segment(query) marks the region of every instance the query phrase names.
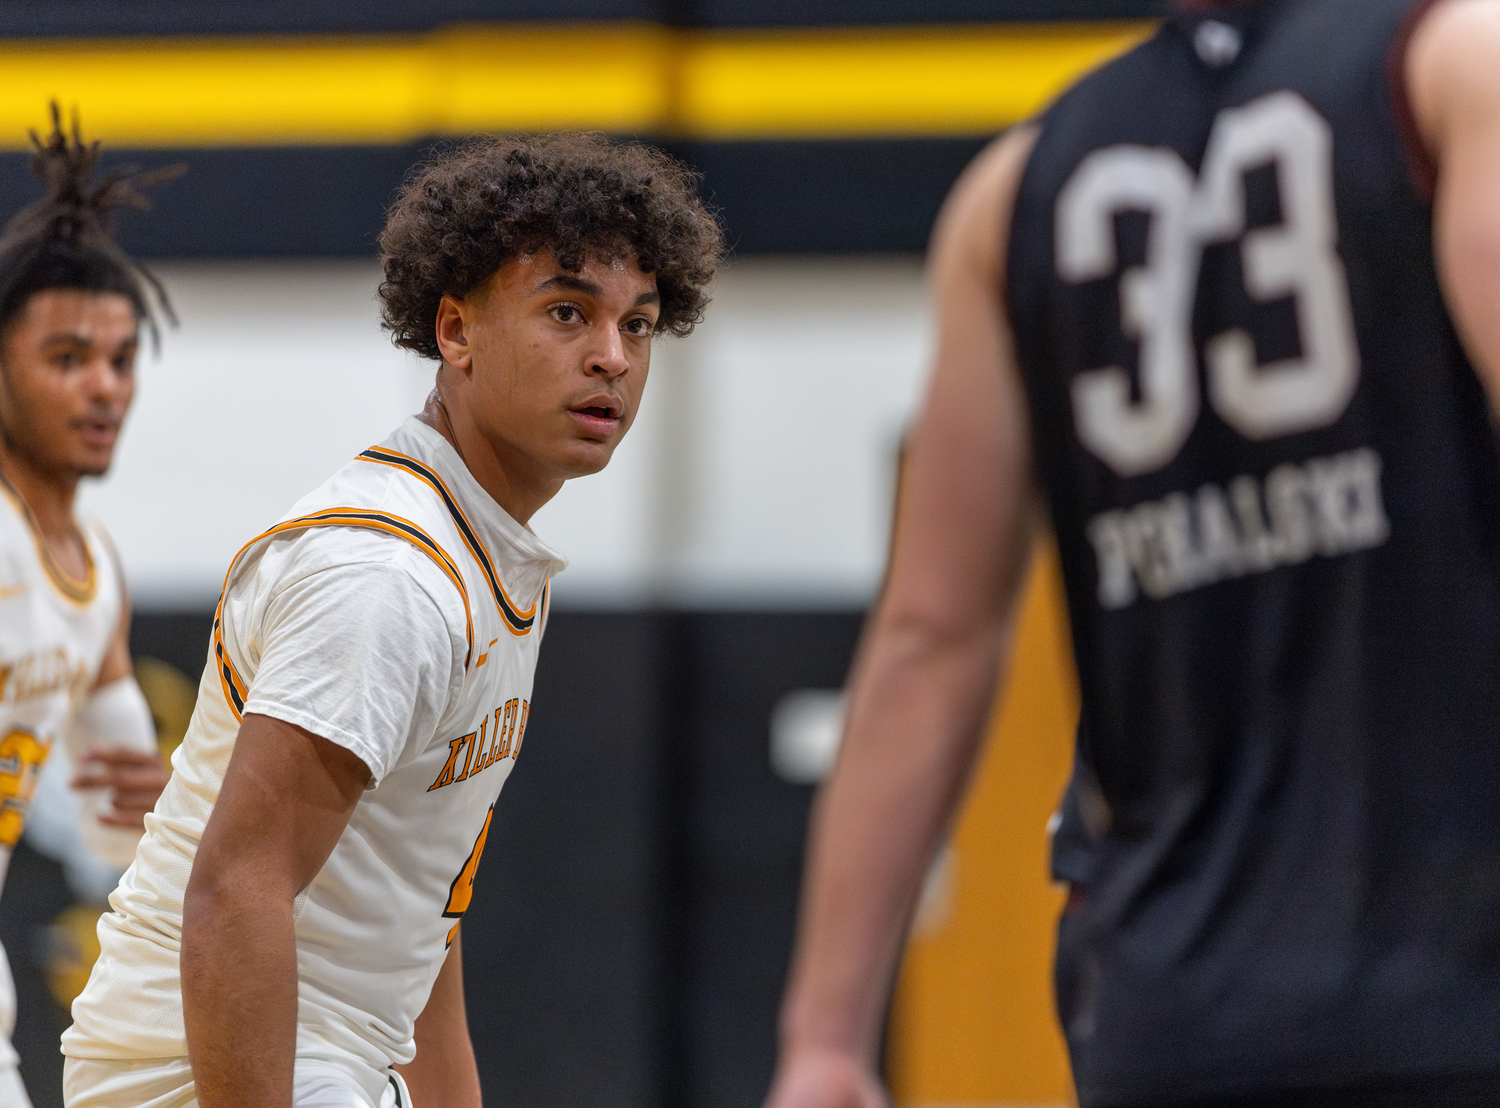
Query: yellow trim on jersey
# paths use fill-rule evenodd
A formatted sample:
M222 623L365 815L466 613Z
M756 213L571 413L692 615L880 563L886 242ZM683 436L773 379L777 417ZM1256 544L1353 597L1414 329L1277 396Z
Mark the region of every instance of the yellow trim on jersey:
M79 538L87 567L86 577L80 580L71 576L56 559L46 542L34 517L25 501L4 477L0 474L0 488L12 501L31 534L47 578L53 586L64 598L81 607L93 602L98 590L97 567L89 547L89 542L82 528L74 520L74 528Z
M992 133L1035 113L1080 74L1147 36L1156 24L1137 21L762 30L687 30L640 23L454 25L424 33L377 35L191 36L73 40L37 39L0 41L0 149L27 149L26 131L41 126L49 99L80 108L85 124L117 147L267 146L409 143L433 136L577 128L706 140L865 137L978 136Z
M458 528L460 535L481 569L492 592L498 609L508 630L516 637L527 635L535 624L539 601L524 610L518 607L503 586L488 554L458 501L439 474L416 459L388 447L378 446L363 451L356 459L389 466L410 474L427 484L443 501ZM547 593L544 584L543 599Z
M467 649L464 665L467 670L473 654L474 639L472 613L466 587L459 570L445 550L421 528L411 521L389 513L346 507L337 507L313 513L277 524L246 543L232 559L216 609L214 624L214 647L222 689L236 721L241 719L249 688L238 673L223 646L221 627L223 604L234 568L240 558L253 546L269 538L292 531L322 526L348 526L379 530L407 540L420 549L437 565L457 588L465 607Z

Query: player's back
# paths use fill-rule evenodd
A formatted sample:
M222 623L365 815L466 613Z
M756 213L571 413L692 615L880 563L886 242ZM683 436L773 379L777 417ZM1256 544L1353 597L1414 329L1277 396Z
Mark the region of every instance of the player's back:
M1064 920L1059 953L1059 994L1083 1103L1163 1102L1169 1095L1337 1084L1355 1076L1500 1073L1500 611L1500 468L1484 396L1446 314L1433 265L1429 208L1414 183L1386 64L1410 0L1281 0L1174 19L1143 47L1085 80L1050 111L1020 187L1008 261L1010 310L1032 410L1037 461L1063 551L1084 703L1079 776L1100 794L1084 907Z

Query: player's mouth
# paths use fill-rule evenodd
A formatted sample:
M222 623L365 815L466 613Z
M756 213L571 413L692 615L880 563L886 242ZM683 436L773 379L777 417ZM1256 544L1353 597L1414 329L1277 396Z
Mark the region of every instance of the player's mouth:
M119 423L114 421L84 419L74 421L73 425L86 445L94 447L109 447L113 445L118 435Z
M617 397L605 395L586 398L584 402L569 408L569 415L587 432L602 436L612 435L619 427L623 406Z

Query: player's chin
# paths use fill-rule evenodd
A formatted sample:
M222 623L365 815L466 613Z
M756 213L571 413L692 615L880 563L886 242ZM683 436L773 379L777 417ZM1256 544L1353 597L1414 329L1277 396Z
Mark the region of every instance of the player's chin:
M591 475L604 469L611 459L619 436L613 436L605 441L590 440L575 440L569 447L563 468L567 471L569 477L577 477Z
M85 477L104 477L111 467L113 455L113 446L106 450L96 449L80 451L73 458L71 468L79 475Z

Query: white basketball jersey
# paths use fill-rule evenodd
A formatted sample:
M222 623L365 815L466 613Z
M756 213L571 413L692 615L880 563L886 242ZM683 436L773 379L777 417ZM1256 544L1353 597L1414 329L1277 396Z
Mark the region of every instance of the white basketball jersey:
M94 525L78 522L89 564L86 580L73 580L58 566L38 534L23 503L8 485L0 480L0 883L10 854L21 834L37 773L66 724L94 686L106 653L120 627L122 595L119 573L110 548Z
M294 906L299 975L298 1058L354 1058L377 1070L413 1057L412 1032L469 898L497 797L522 747L550 577L564 565L562 559L504 513L476 482L446 440L419 420L410 419L383 444L362 453L239 553L229 571L198 701L185 741L173 757L174 776L147 824L146 837L99 926L102 954L62 1042L67 1055L98 1060L185 1056L178 967L183 897L196 849L221 786L246 704L254 705L259 652L257 578L293 544L319 534L319 542L347 544L350 562L370 564L371 554L414 561L445 595L454 658L463 653L462 677L449 693L436 730L407 741L360 801L326 864Z
M96 525L78 522L88 560L87 578L75 581L58 566L42 540L24 504L6 482L0 480L0 886L13 849L20 838L39 771L70 719L95 684L108 649L119 630L123 598L118 569L110 547ZM13 1057L7 1038L14 1015L8 970L0 965L0 1061Z

